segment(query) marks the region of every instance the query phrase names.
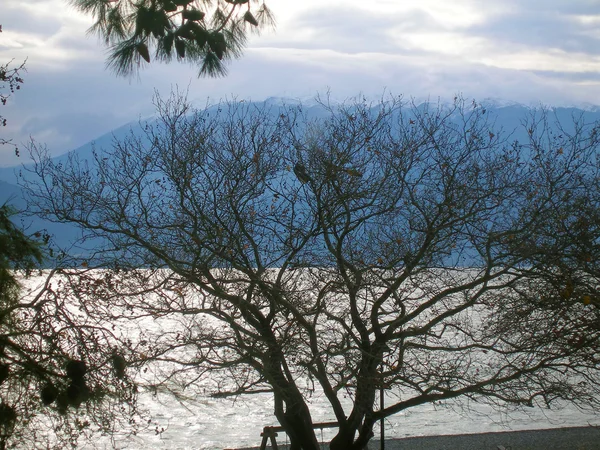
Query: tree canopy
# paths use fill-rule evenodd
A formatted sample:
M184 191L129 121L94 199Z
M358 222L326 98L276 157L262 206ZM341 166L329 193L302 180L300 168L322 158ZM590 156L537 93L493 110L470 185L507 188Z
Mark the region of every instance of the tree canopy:
M89 31L98 34L109 48L108 66L119 75L131 75L145 62L149 64L152 60L169 62L174 58L180 61L186 61L199 65L199 76L217 76L226 74L226 61L241 55L249 34L274 25L274 18L267 6L262 0L132 0L69 0L76 8L92 16L95 22Z
M71 297L92 316L116 323L138 323L136 340L123 331L127 359L148 370L144 383L199 395L206 390L220 397L271 391L274 413L290 438L292 449L318 449L309 400L315 394L327 402L338 427L331 449L364 449L376 421L421 404L444 401L479 401L499 407L551 406L566 400L593 409L600 405L600 323L598 262L600 255L598 125L579 121L561 134L549 127L550 112L540 110L525 125L526 139L513 142L497 129L483 107L456 99L454 106L408 105L395 98L373 105L360 101L330 109L326 118L312 121L301 106L276 109L234 102L209 110L194 111L178 98L159 103L159 119L109 149L97 150L93 161L83 162L74 154L66 164L56 165L40 147L31 147L40 181L25 186L40 213L54 220L80 223L89 238L102 239L104 245L80 263L103 271L76 268L65 275L70 281ZM379 409L376 398L383 386L395 400Z

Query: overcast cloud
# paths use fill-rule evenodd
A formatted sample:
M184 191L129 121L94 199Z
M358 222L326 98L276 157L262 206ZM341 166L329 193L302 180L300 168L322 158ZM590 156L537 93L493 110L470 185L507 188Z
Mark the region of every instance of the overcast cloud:
M32 138L47 145L55 155L77 147L125 123L153 113L152 98L155 91L166 97L174 86L189 90L189 96L200 104L226 97L260 100L270 96L311 97L330 89L334 97L345 98L361 93L376 97L384 91L422 98L452 98L457 92L481 100L489 97L529 104L543 103L557 105L600 104L600 3L596 0L507 0L500 2L473 0L422 0L418 2L341 0L337 1L307 0L296 2L285 0L266 0L279 22L276 30L252 38L244 56L230 65L228 78L198 80L196 68L183 64L157 65L142 70L138 78L129 79L117 78L105 68L105 50L96 37L85 34L92 20L75 12L65 0L2 0L0 19L4 32L0 34L0 62L28 60L25 85L1 111L9 121L1 135L20 143ZM0 148L0 166L19 164L11 148Z

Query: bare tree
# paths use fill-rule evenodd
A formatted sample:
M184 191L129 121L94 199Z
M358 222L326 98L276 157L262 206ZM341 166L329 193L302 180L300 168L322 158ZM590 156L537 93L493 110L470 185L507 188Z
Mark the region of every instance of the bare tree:
M22 75L25 70L25 62L15 66L11 64L14 61L10 61L1 65L0 66L0 105L5 106L9 98L15 91L19 90L24 82ZM13 145L16 153L18 157L18 147L10 140L0 137L0 145ZM7 126L7 120L4 116L0 114L0 127L4 127ZM2 25L0 25L0 32L2 32Z
M74 154L66 165L55 165L42 148L32 147L39 181L27 185L31 198L48 218L81 224L88 238L103 242L84 262L105 269L101 272L73 271L69 287L91 317L142 324L154 319L156 326L140 326L129 346L130 359L151 372L148 384L197 390L209 388L218 396L273 392L275 415L289 436L293 449L318 449L308 397L313 389L321 391L339 425L331 449L364 449L376 421L423 403L467 399L503 407L553 404L562 399L584 407L598 407L600 313L598 309L598 125L576 121L573 133L552 134L549 112L540 112L524 125L530 139L513 143L487 116L485 108L456 99L454 107L406 106L397 98L372 105L360 101L341 107L331 107L325 120L309 120L301 106L271 110L241 103L223 104L218 109L194 111L181 98L158 102L160 119L107 151L97 151L95 161L82 162ZM379 410L375 399L380 386L398 394L396 401ZM580 231L570 226L586 220Z

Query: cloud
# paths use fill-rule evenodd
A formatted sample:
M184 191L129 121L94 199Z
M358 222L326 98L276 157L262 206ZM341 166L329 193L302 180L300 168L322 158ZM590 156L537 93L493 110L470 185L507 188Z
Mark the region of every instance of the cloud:
M463 64L481 64L493 67L516 70L562 70L574 72L600 70L600 35L593 35L597 28L592 16L581 15L589 12L584 3L576 4L572 12L559 3L545 9L535 10L528 1L508 5L502 3L483 8L475 2L462 1L453 4L455 15L465 15L460 19L452 19L449 10L430 0L424 0L420 5L399 11L373 10L347 5L343 8L323 7L302 13L293 21L294 27L282 40L276 34L263 41L264 46L293 50L318 50L360 55L367 71L369 54L381 54L430 57L430 65L437 65L448 56ZM582 17L589 17L587 23L581 26ZM313 57L307 55L307 59L319 59L317 54Z
M61 27L61 20L57 17L44 17L37 14L33 14L29 8L24 7L23 3L13 3L9 2L3 6L2 16L1 19L3 27L3 32L13 34L21 37L26 35L44 38L51 36L59 31ZM0 46L6 46L0 40Z
M121 125L120 121L108 112L104 111L98 114L88 111L67 111L63 113L46 116L39 116L33 117L26 121L21 128L21 133L28 135L35 136L36 141L44 143L51 146L56 151L63 152L77 147L89 141L91 136L97 137Z
M310 97L328 90L338 99L362 94L378 97L384 89L407 96L451 98L456 92L478 99L495 97L527 103L574 104L583 102L600 103L600 18L596 2L581 0L506 0L502 2L483 2L479 0L422 0L410 3L393 0L347 0L335 4L318 0L291 2L284 0L266 0L280 22L277 30L252 37L242 59L231 62L227 78L198 80L196 67L174 62L168 65L153 64L134 79L117 78L105 68L106 49L97 38L86 33L93 20L69 8L63 0L2 0L4 32L0 34L0 62L28 58L25 85L2 111L10 125L0 132L20 142L31 136L46 143L54 154L70 150L120 125L153 112L152 98L156 89L164 97L175 87L189 88L189 96L203 106L208 96L214 100L233 97L260 100L270 96ZM14 160L10 149L0 149L0 166Z
M585 84L600 83L600 72L596 71L590 71L574 73L573 72L542 70L533 70L532 73L545 78L562 82L566 80L567 81L572 82L576 84Z
M293 22L294 27L281 36L274 34L265 39L255 40L256 45L281 48L328 50L350 54L367 53L396 53L411 49L402 43L405 36L425 30L449 30L444 24L435 19L432 15L425 11L417 9L411 9L401 13L397 12L387 13L380 11L374 11L357 7L347 6L343 9L332 7L321 7L301 13Z
M362 93L377 97L386 89L395 94L410 96L438 98L438 96L448 99L458 92L477 99L496 97L527 103L570 104L587 101L595 96L600 99L600 82L594 86L586 85L565 75L561 78L550 76L549 72L540 73L495 67L475 62L466 61L449 56L439 55L433 65L429 56L418 52L392 55L383 53L350 54L326 50L321 51L298 49L292 52L284 49L254 49L232 67L228 85L220 89L232 89L238 92L248 89L243 77L249 77L257 87L252 90L258 99L277 94L302 97L314 95L318 91L322 93L330 88L334 97L343 98ZM218 91L217 81L213 87Z
M165 84L161 84L155 79L143 84L134 80L118 78L105 70L103 61L97 61L83 66L74 63L66 64L59 70L52 70L36 64L28 65L28 73L24 74L25 81L23 88L11 97L11 101L2 112L7 117L9 125L6 130L1 130L3 138L11 138L18 144L28 141L30 136L41 143L45 143L53 154L64 153L121 125L142 116L153 113L152 99L155 85L164 90ZM182 84L188 84L193 72L187 71L187 77L182 79ZM151 75L161 70L155 70Z
M513 11L516 13L524 13L553 11L565 15L577 14L578 15L596 15L599 13L597 3L593 0L570 0L567 2L563 0L503 0L502 5L504 10Z
M392 18L357 8L345 8L340 11L336 8L319 8L319 9L305 13L296 22L297 30L302 32L292 34L293 39L285 41L284 47L291 47L309 49L325 49L349 53L382 52L391 52L396 50L392 37L388 34L395 24ZM337 17L333 22L330 17Z
M596 56L600 55L600 16L597 24L594 20L586 21L579 16L572 13L566 14L558 10L528 10L526 11L514 11L491 18L487 22L470 27L467 32L501 43L511 49L531 48L549 50L559 49L568 52L580 52Z

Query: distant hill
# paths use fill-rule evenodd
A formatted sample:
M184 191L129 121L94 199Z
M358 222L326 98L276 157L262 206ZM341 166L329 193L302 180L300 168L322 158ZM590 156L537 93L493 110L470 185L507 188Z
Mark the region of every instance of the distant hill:
M510 141L528 139L522 124L535 110L527 106L518 104L504 104L494 101L482 101L488 115L495 123L495 128L511 135ZM54 162L64 162L68 159L70 154L77 154L81 160L91 160L93 149L101 150L110 148L115 140L121 140L131 132L137 135L141 135L143 131L141 127L146 122L131 122L116 129L67 153L54 158ZM26 202L21 189L17 184L18 175L27 178L36 176L22 167L16 167L0 168L0 204L8 202L21 211L26 209ZM33 232L44 229L52 234L57 244L61 246L67 246L79 234L77 228L72 225L52 223L36 217L19 216L23 225ZM550 109L555 119L564 126L564 131L568 133L573 131L573 117L581 117L587 122L593 122L600 121L600 107L589 107L584 108L564 107ZM262 102L256 102L257 106L263 106L271 107L275 115L279 110L282 105L294 106L301 103L298 100L272 97ZM304 112L310 119L318 119L327 115L326 109L315 101L303 101ZM208 109L213 114L225 114L220 110L218 104ZM150 118L146 121L150 123L155 119ZM422 103L418 108L426 106Z
M0 169L0 204L8 203L21 213L16 215L12 220L24 228L27 234L32 234L38 231L45 230L53 237L53 243L62 248L69 248L81 233L75 225L60 223L56 223L26 214L27 204L22 190L18 184L18 177L31 178L36 176L26 169L31 169L32 165L5 167ZM114 139L123 139L132 128L133 130L140 125L132 122L116 129L67 153L53 158L57 162L66 161L70 154L77 154L84 159L92 159L92 148L108 148L112 143Z

